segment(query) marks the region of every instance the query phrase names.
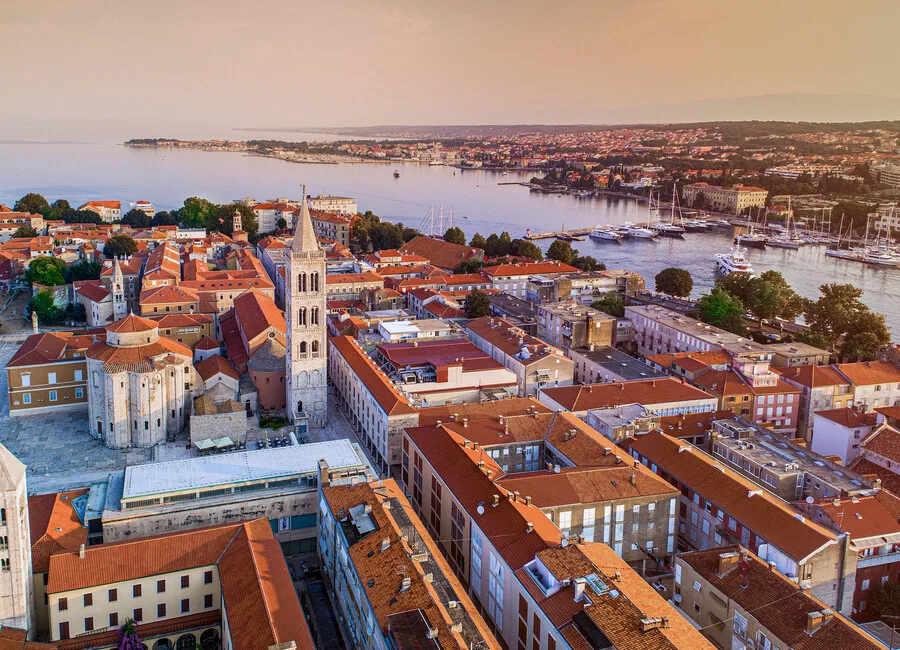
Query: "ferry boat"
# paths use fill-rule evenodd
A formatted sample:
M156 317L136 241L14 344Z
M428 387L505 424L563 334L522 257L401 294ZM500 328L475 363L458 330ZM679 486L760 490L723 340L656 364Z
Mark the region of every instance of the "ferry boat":
M598 226L589 234L589 238L601 241L610 241L619 242L623 239L623 235L619 233L607 226Z
M716 270L723 275L728 275L732 273L742 273L752 275L754 270L744 256L744 252L739 246L735 246L726 254L719 254L715 255Z

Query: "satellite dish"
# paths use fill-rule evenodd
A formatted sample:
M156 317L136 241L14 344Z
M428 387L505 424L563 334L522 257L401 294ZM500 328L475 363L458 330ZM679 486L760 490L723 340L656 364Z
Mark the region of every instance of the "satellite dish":
M383 480L381 479L379 479L377 484L378 484L379 487L382 487L383 485Z
M483 515L485 511L484 505L480 504L477 507L477 512L479 515Z
M568 539L567 537L563 537L563 538L561 541L561 543L562 547L567 547L568 545Z
M807 496L805 500L807 504L813 504L815 500L812 496Z
M673 599L675 603L679 603L681 602L683 598L681 594L677 593L673 595Z

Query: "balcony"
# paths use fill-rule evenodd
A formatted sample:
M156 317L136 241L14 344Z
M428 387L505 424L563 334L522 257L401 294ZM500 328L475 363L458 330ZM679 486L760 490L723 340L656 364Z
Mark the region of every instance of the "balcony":
M866 557L859 557L857 567L859 569L884 565L896 562L900 562L900 552L893 552L891 553L878 555L874 555Z

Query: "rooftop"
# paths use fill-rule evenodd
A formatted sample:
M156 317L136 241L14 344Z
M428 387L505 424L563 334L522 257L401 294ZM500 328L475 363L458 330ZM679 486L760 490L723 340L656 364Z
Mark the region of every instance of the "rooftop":
M599 408L638 403L652 408L655 404L666 404L676 402L688 402L700 400L715 400L715 398L703 391L674 378L665 378L623 382L616 382L601 384L593 384L546 388L541 390L542 394L556 402L569 411L578 412Z
M722 594L746 612L750 612L759 623L794 650L833 650L837 648L850 648L862 650L876 650L883 647L856 629L856 625L838 613L811 635L807 631L809 614L827 609L823 602L806 593L799 591L795 582L770 569L767 563L743 547L736 545L679 554L676 560L690 567L707 581L718 593ZM719 556L725 553L741 553L747 562L745 571L734 569L719 575Z
M655 370L642 361L610 346L596 346L592 348L586 347L575 348L572 352L585 357L594 363L621 377L626 381L633 380L660 378L667 376Z
M246 482L281 477L297 476L318 472L318 459L324 458L332 469L366 467L366 462L348 439L257 450L233 452L211 456L136 465L126 467L123 499L133 499L220 485Z

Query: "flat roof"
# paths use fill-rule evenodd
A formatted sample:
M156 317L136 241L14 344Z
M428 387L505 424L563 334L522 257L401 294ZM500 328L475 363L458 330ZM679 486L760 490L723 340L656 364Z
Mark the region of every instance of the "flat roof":
M367 467L365 462L348 439L331 441L249 451L236 452L179 460L130 466L125 469L122 499L130 499L221 485L318 472L318 460L324 458L331 469Z
M416 321L405 320L379 323L379 327L381 327L390 334L398 334L422 332L433 332L453 329L450 325L439 319L425 319Z
M662 378L668 376L656 370L643 361L629 355L611 346L597 346L592 350L587 347L581 347L571 351L585 357L594 363L612 372L626 380L633 380Z

